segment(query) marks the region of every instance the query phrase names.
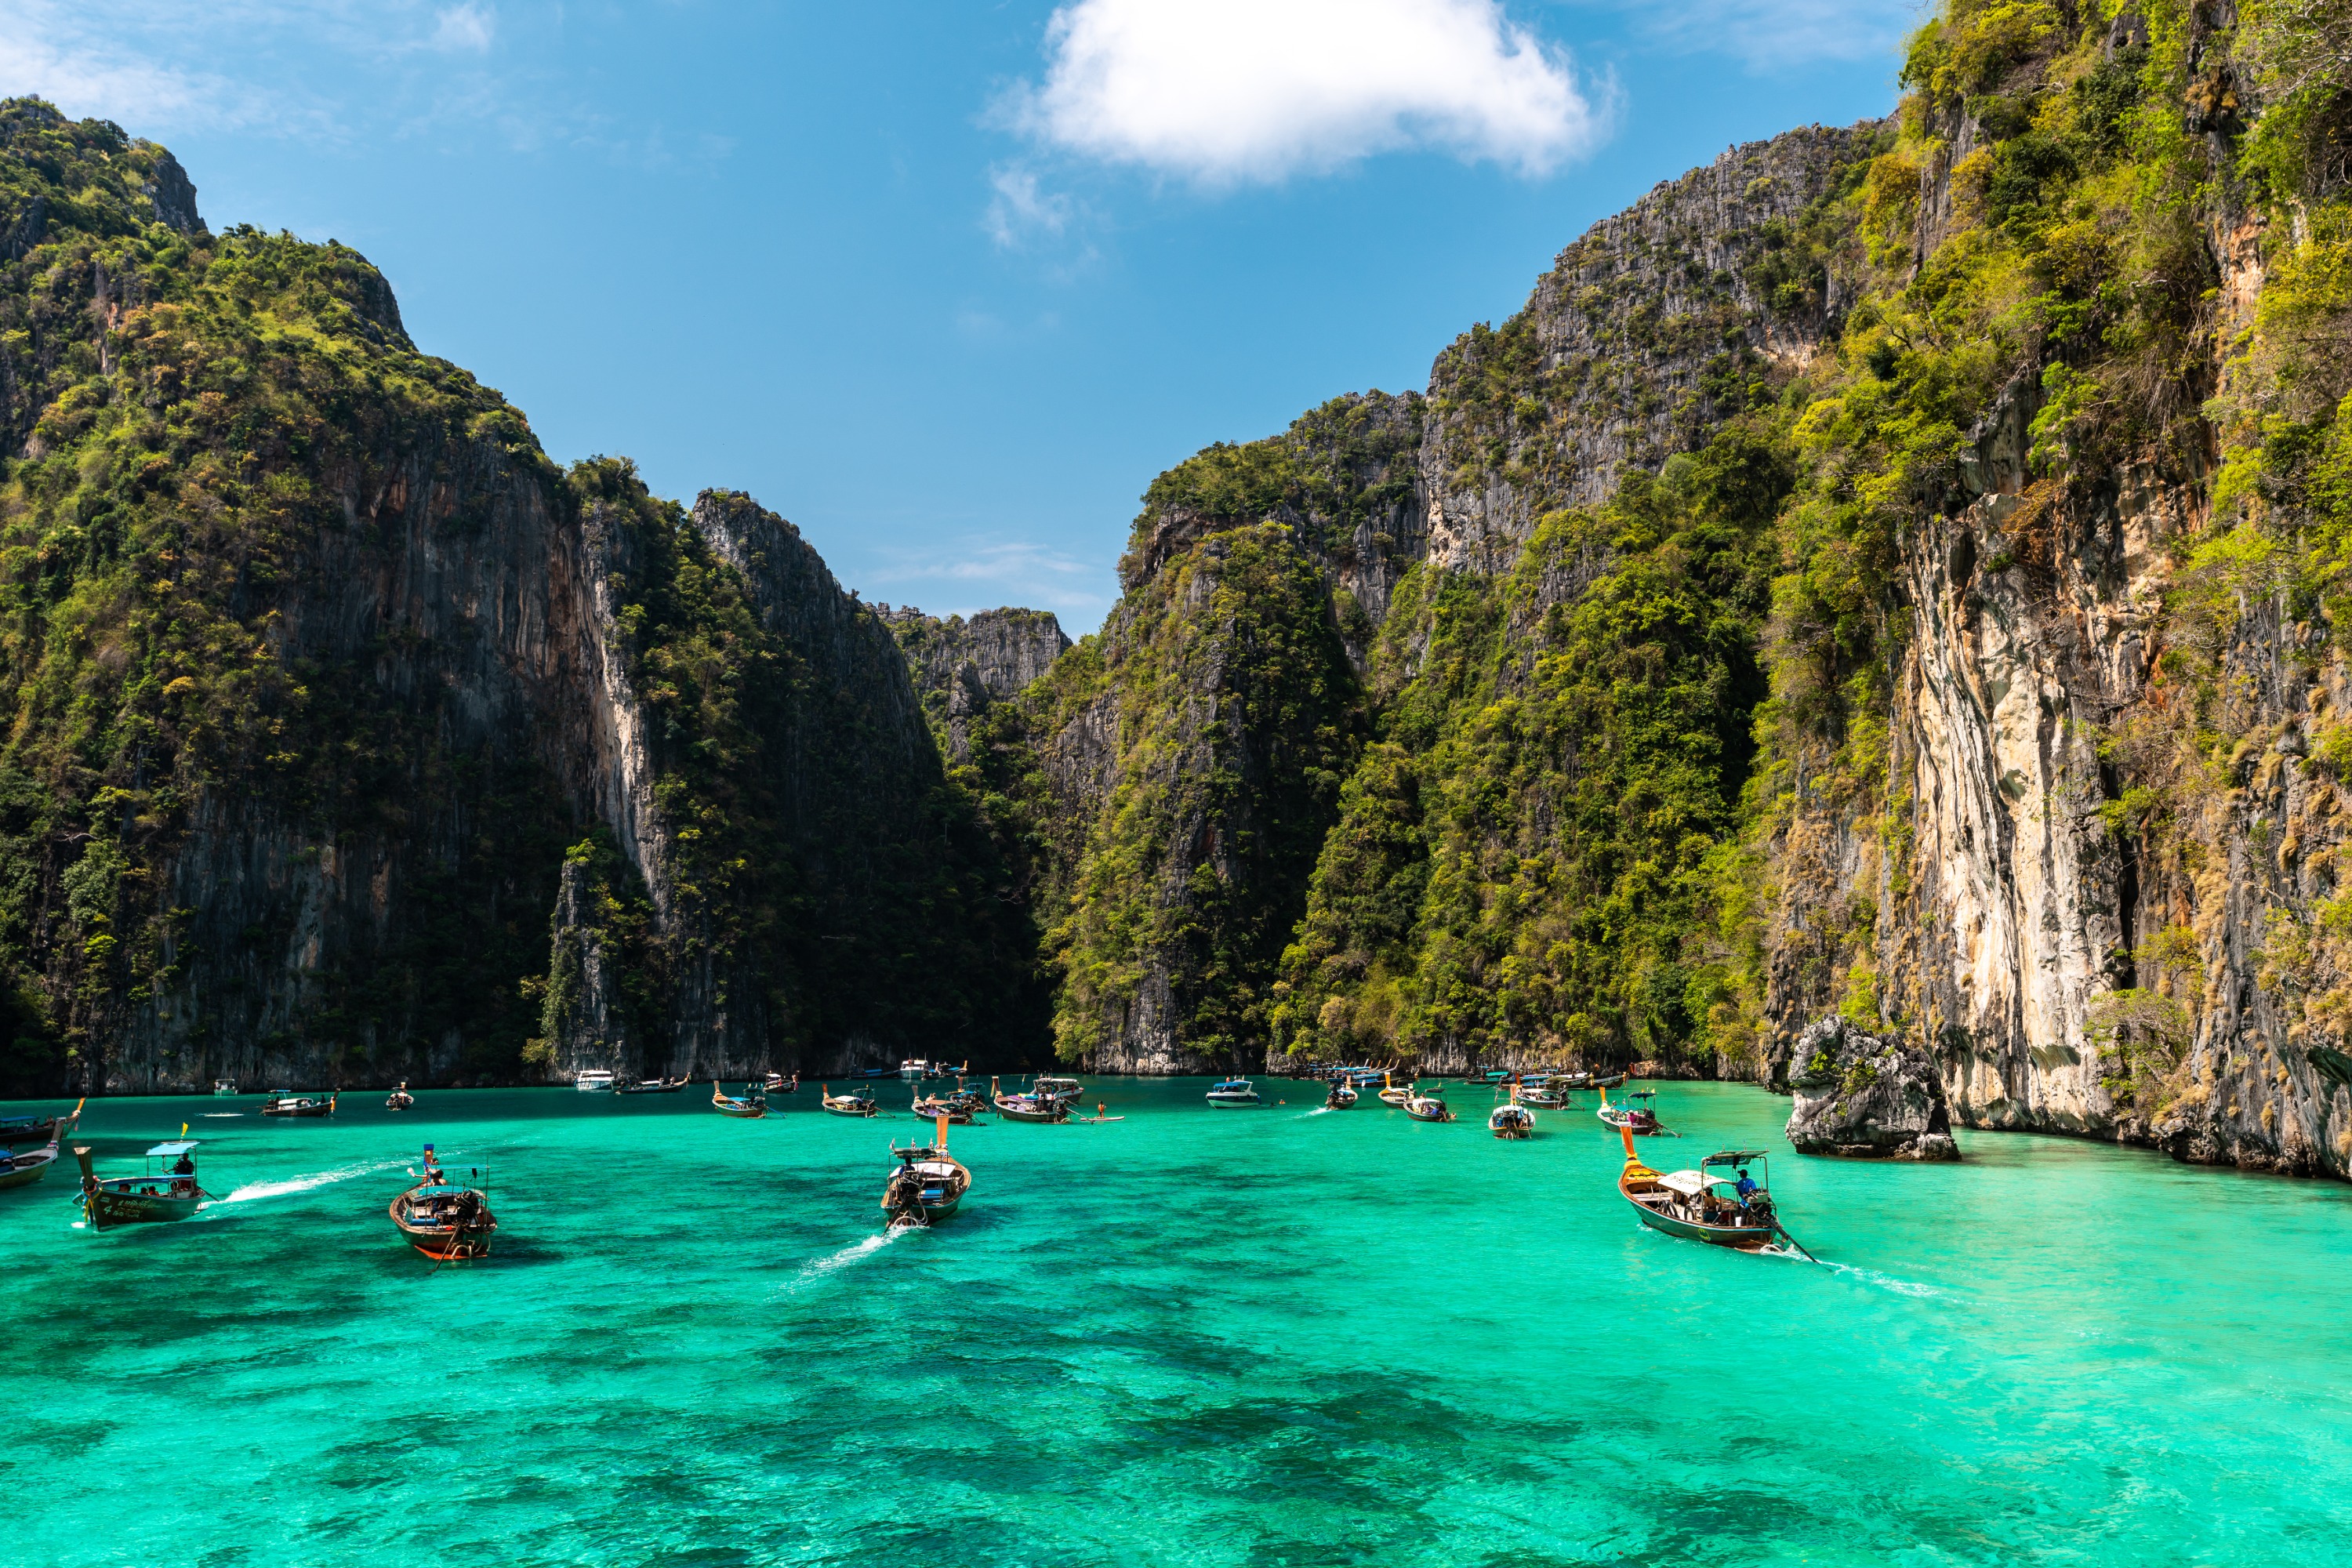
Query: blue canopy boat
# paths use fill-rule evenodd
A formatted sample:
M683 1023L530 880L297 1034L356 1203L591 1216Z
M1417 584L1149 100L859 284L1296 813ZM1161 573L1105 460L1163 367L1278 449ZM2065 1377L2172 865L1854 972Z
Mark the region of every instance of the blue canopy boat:
M157 1144L146 1152L147 1173L142 1176L95 1177L89 1146L77 1146L74 1151L82 1171L83 1205L88 1224L99 1232L125 1224L173 1222L191 1217L212 1195L200 1187L194 1156L202 1141L184 1138Z

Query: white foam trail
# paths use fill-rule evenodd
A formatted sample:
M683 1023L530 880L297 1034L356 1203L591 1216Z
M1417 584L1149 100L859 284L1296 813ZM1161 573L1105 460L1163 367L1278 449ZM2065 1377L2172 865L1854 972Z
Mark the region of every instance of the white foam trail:
M1303 1113L1293 1119L1305 1119L1328 1113L1334 1108L1328 1106L1322 1106Z
M1949 1294L1945 1289L1924 1283L1904 1280L1873 1270L1838 1263L1829 1263L1825 1266L1839 1273L1850 1276L1862 1282L1904 1295L1918 1298L1940 1298Z
M200 1113L205 1119L229 1119L241 1117L246 1113L231 1112L215 1112L213 1113Z
M221 1203L240 1203L299 1194L343 1181L398 1168L406 1162L394 1161L344 1167L281 1181L247 1184L232 1190Z
M908 1226L885 1230L868 1237L825 1258L805 1265L797 1278L783 1289L787 1294L816 1282L876 1253L900 1237L920 1227Z

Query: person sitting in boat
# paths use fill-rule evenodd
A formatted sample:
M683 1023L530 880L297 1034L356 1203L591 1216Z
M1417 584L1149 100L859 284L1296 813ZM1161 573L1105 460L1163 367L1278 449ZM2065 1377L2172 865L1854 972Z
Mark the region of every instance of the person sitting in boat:
M171 1173L177 1175L193 1175L195 1168L188 1153L184 1150L171 1169Z

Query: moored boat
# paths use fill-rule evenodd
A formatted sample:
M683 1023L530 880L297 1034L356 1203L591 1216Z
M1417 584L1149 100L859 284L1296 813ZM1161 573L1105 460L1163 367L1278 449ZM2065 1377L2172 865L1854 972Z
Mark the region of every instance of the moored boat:
M719 1081L715 1078L712 1084L712 1106L723 1115L740 1119L761 1119L768 1113L765 1097L747 1084L745 1096L740 1098L726 1096L721 1090Z
M331 1091L329 1096L322 1098L312 1095L299 1095L281 1090L268 1096L259 1109L262 1116L309 1118L321 1118L334 1114L339 1091Z
M1246 1078L1235 1078L1219 1081L1207 1091L1206 1100L1212 1107L1238 1108L1255 1107L1262 1103L1259 1092L1254 1081Z
M934 1096L917 1097L910 1105L910 1113L920 1119L935 1121L943 1117L953 1124L969 1125L972 1120L971 1110L959 1098Z
M1497 1139L1524 1140L1531 1137L1535 1123L1534 1111L1516 1100L1494 1107L1486 1121L1489 1130Z
M679 1076L636 1079L619 1079L614 1082L614 1092L622 1095L675 1094L681 1091L691 1081L688 1076Z
M1452 1122L1454 1119L1454 1114L1443 1100L1434 1095L1414 1093L1405 1101L1404 1108L1411 1118L1416 1121L1430 1122Z
M152 1146L146 1152L147 1173L142 1176L99 1178L94 1174L88 1145L74 1148L82 1173L82 1203L88 1225L100 1231L128 1224L176 1222L192 1216L212 1196L199 1184L194 1154L202 1141L183 1138Z
M1352 1109L1360 1100L1359 1091L1343 1076L1331 1079L1327 1095L1326 1109L1343 1110Z
M615 1075L608 1069L587 1069L579 1073L575 1079L575 1087L580 1092L592 1093L612 1092L615 1084Z
M1663 1127L1652 1108L1646 1103L1611 1103L1604 1087L1596 1116L1610 1126L1620 1128L1636 1136L1664 1134L1677 1136ZM1628 1097L1633 1102L1645 1102L1654 1100L1655 1090L1643 1090Z
M1070 1101L1077 1100L1085 1090L1080 1080L1070 1077L1045 1075L1034 1078L1028 1093L1038 1098L1050 1097Z
M415 1103L415 1098L408 1090L404 1079L386 1099L385 1105L388 1110L401 1110L412 1108Z
M1008 1121L1042 1123L1057 1123L1066 1121L1070 1115L1070 1102L1055 1097L1003 1093L998 1079L992 1078L991 1098L995 1111Z
M1413 1098L1416 1086L1410 1084L1400 1086L1395 1083L1391 1074L1384 1071L1382 1075L1382 1087L1378 1095L1381 1101L1392 1107L1403 1107Z
M839 1096L832 1095L828 1086L821 1086L822 1107L827 1113L854 1118L870 1118L878 1114L878 1107L871 1092L853 1089Z
M938 1118L934 1141L929 1144L913 1144L902 1149L894 1143L891 1152L899 1163L888 1178L880 1202L890 1229L927 1226L953 1214L969 1192L972 1179L968 1168L948 1152L948 1116Z
M765 1087L768 1093L796 1093L800 1085L800 1079L797 1070L788 1078L781 1073L771 1071L765 1077Z
M212 1092L215 1097L231 1097L236 1095L238 1091L237 1083L232 1079L215 1079Z
M1782 1232L1769 1191L1769 1160L1763 1151L1725 1150L1702 1159L1697 1169L1661 1173L1644 1164L1633 1146L1633 1129L1619 1125L1626 1157L1619 1180L1620 1194L1634 1207L1643 1224L1667 1234L1741 1250L1756 1250L1771 1245ZM1750 1172L1766 1173L1760 1180Z
M19 1144L53 1142L69 1134L68 1131L78 1119L81 1107L78 1104L75 1111L65 1116L38 1117L27 1115L0 1119L0 1148Z
M86 1100L78 1103L73 1112L50 1120L51 1135L47 1142L40 1147L19 1151L0 1143L0 1190L28 1185L41 1179L59 1158L60 1140L71 1135Z
M451 1183L438 1163L432 1145L426 1144L422 1178L391 1201L387 1214L412 1248L438 1263L488 1257L498 1225L488 1205L485 1189ZM470 1174L479 1181L478 1169Z

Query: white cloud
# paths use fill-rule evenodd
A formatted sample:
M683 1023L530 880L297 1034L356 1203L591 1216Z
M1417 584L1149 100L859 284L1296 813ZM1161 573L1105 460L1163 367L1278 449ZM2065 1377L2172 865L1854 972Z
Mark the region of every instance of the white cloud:
M1327 170L1382 151L1427 146L1541 174L1592 148L1604 136L1609 107L1580 85L1568 55L1506 17L1498 0L1069 0L1047 26L1048 68L1043 87L1022 83L1005 105L1014 124L1048 143L1096 159L1150 168L1211 184L1278 180L1294 172Z
M1036 239L1059 237L1068 226L1073 205L1068 196L1044 190L1034 172L1016 165L992 170L990 177L992 194L984 219L984 226L1000 248L1019 249Z
M494 22L492 14L470 1L438 12L430 47L445 52L486 52L491 45Z
M951 603L924 605L936 615L965 615L1006 605L1052 610L1066 622L1066 629L1092 627L1116 596L1116 584L1107 563L1078 559L1032 542L967 538L950 547L950 553L933 553L895 549L885 551L877 569L863 574L873 585L921 594L927 601L938 601L943 594Z

